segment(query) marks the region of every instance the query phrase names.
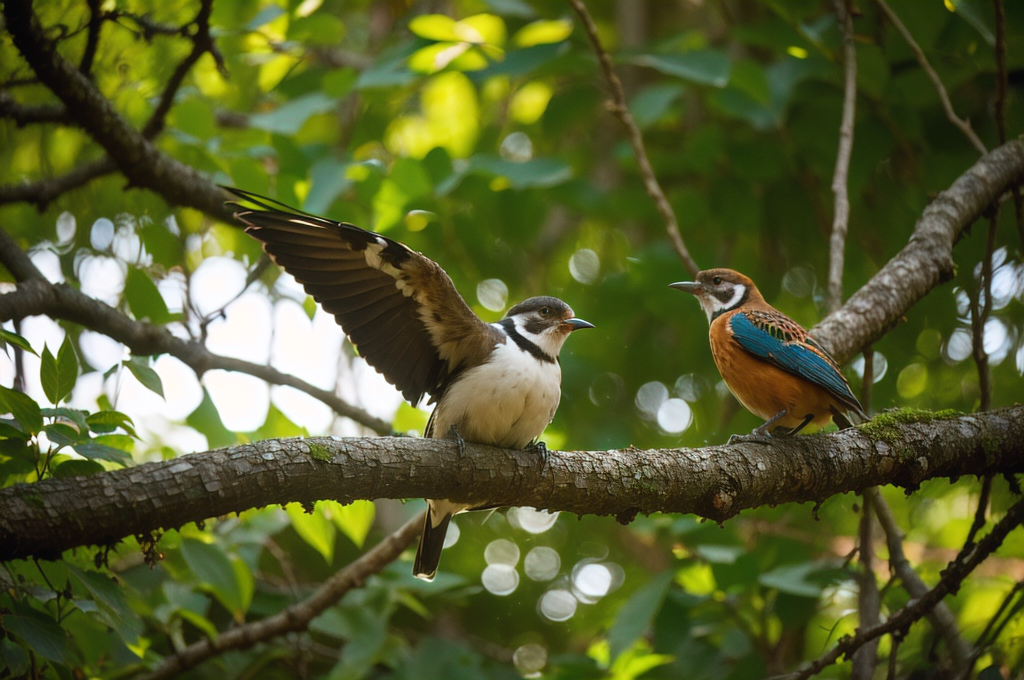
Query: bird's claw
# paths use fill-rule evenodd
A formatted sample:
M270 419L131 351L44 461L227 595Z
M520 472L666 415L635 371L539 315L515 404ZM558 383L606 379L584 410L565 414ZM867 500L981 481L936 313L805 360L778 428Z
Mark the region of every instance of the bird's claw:
M460 459L464 457L466 449L466 442L459 433L455 424L452 424L449 430L448 438L453 439L456 445L457 454Z
M739 443L753 443L768 444L773 435L761 428L757 428L747 435L738 434L734 434L729 437L727 444L731 445Z
M548 464L549 458L549 454L545 442L539 440L535 440L529 444L526 448L527 451L539 455L540 459L540 469L544 470Z

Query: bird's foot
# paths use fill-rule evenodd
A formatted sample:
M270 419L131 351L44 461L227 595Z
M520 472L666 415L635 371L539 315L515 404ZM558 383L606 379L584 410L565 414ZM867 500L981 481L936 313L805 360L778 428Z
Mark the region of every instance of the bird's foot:
M454 440L457 448L457 454L460 459L464 457L466 450L466 442L459 433L455 424L450 427L448 434L448 438Z
M738 443L753 443L768 444L773 436L770 432L760 427L754 429L751 433L746 435L738 434L734 434L730 436L727 443L730 445Z
M526 446L526 450L539 456L540 462L540 468L543 472L547 465L549 460L549 454L545 442L539 440L535 440Z

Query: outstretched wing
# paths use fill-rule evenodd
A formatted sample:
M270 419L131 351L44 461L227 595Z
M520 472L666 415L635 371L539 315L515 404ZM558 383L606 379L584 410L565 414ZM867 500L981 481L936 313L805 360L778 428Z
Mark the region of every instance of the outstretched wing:
M778 312L757 310L736 313L729 321L733 339L746 351L765 360L790 373L801 377L829 392L839 403L862 415L864 410L850 388L838 365L824 349L809 337L807 331L790 318Z
M363 357L411 402L416 405L425 393L437 400L451 379L473 356L486 356L493 346L496 331L472 312L441 267L430 259L389 238L345 223L311 215L247 191L224 187L258 209L239 205L234 217L246 225L245 232L259 240L272 259L294 277L325 311L331 313Z

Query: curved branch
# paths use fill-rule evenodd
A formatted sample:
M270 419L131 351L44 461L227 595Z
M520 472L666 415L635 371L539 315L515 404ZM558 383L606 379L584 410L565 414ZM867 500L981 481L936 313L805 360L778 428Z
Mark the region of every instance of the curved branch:
M228 195L192 168L159 151L144 135L118 114L112 104L78 68L63 58L47 39L30 2L8 2L3 4L3 16L13 42L41 82L55 94L74 117L75 124L81 127L102 146L133 185L149 189L162 196L171 204L192 207L230 223L231 211L223 205Z
M32 204L43 210L53 201L66 192L78 188L97 178L117 172L117 165L108 156L104 158L84 164L61 176L34 181L0 186L0 205L8 203L25 202Z
M746 443L697 449L625 450L553 453L542 470L534 453L467 443L463 454L452 440L393 437L266 440L85 477L47 480L0 489L0 560L58 554L77 545L108 545L124 537L265 505L326 499L445 498L474 505L527 506L584 514L616 515L620 521L629 521L638 513L665 512L695 513L721 522L747 508L787 502L818 502L835 495L886 483L914 489L925 479L1024 471L1024 404L993 412L942 419L913 412L886 414L871 424L834 434L793 437L765 444Z
M689 252L681 236L676 216L658 181L648 158L641 133L627 106L625 95L621 81L615 72L610 56L601 44L596 25L582 0L568 0L579 17L596 53L604 75L611 89L612 99L608 104L608 109L618 117L626 129L647 193L654 201L659 212L665 221L667 234L678 256L690 274L695 277L700 269Z
M155 670L143 676L138 680L163 680L174 676L212 657L234 649L247 649L259 643L290 632L306 630L313 619L344 596L352 588L359 587L372 575L377 573L394 561L417 536L423 525L423 515L417 515L353 562L329 578L307 598L271 616L226 630L213 639L204 638L167 657Z
M179 338L163 327L133 320L102 302L87 296L67 284L51 284L43 280L36 279L19 283L15 291L0 296L0 321L17 320L30 316L43 315L76 323L105 335L129 347L134 355L170 354L189 366L199 376L210 370L219 369L248 374L272 384L292 387L309 395L326 404L341 416L349 418L381 434L389 434L392 430L390 424L343 400L332 392L322 389L272 367L212 353L200 343ZM0 235L6 234L0 228Z
M892 570L901 580L904 588L912 598L920 598L927 594L928 588L905 556L902 543L902 534L885 499L876 488L865 491L865 498L871 498L876 514L885 534L889 553L889 560ZM960 635L955 617L945 603L939 602L927 616L936 630L945 641L958 670L964 669L970 657L970 647Z
M885 634L903 630L927 614L948 594L956 592L965 578L983 561L1002 544L1008 533L1024 524L1024 499L1011 506L1002 520L976 546L966 547L942 572L942 576L938 584L919 598L912 599L903 607L895 612L883 623L861 630L855 636L845 636L830 650L800 672L782 676L788 680L805 680L817 674L843 657L851 654L865 644Z
M876 0L879 6L890 22L895 26L914 54L919 64L928 76L936 89L947 118L952 124L960 130L979 153L984 154L988 151L984 144L970 126L970 122L959 118L953 108L947 92L940 78L928 61L926 56L909 31L885 0Z
M935 287L951 279L954 272L952 249L964 230L995 200L1011 187L1019 185L1024 178L1024 138L1018 138L986 154L927 206L918 221L907 245L841 307L819 323L813 331L814 336L841 363L881 337L902 318L911 307Z

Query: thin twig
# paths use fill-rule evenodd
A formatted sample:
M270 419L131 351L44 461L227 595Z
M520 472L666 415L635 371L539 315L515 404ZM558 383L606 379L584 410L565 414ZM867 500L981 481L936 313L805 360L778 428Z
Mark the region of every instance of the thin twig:
M100 34L105 16L102 9L102 0L86 0L90 11L90 18L88 24L87 42L79 66L79 71L85 76L90 77L93 63L99 43Z
M842 286L846 237L848 229L850 208L848 189L848 176L853 144L856 100L856 81L857 67L852 18L844 0L835 0L835 11L843 33L844 99L839 136L839 144L831 188L834 195L834 213L830 243L830 258L827 307L829 311L837 309L842 303Z
M995 15L996 53L997 75L997 88L995 106L995 114L997 125L997 130L1001 145L1006 139L1006 130L1005 111L1007 84L1005 25L1005 9L1003 0L993 0ZM1024 200L1019 187L1013 186L1012 191L1015 209L1015 218L1022 249L1024 249Z
M98 160L89 162L77 167L63 175L27 182L5 185L0 185L0 205L9 203L24 202L32 204L42 211L52 202L66 192L84 185L95 179L114 173L118 170L117 164L108 156Z
M962 550L958 555L943 571L939 583L920 597L911 600L903 607L896 611L883 623L861 631L853 636L845 636L831 649L799 672L782 676L788 680L807 680L838 661L841 657L848 656L868 642L882 635L904 630L930 612L945 596L958 590L966 577L993 552L1000 547L1008 534L1024 523L1024 499L1012 505L1002 520L974 547Z
M423 521L422 515L417 515L362 556L329 578L308 598L274 615L224 631L214 639L205 638L165 658L159 666L139 680L163 680L174 676L207 660L229 651L249 648L259 643L290 632L306 630L313 619L344 596L350 589L361 587L369 577L379 572L398 557L420 532Z
M862 511L859 530L859 560L862 568L858 575L859 591L858 596L859 628L866 628L879 624L880 597L874 571L872 495L865 493L862 497ZM869 680L873 677L877 660L878 638L857 649L853 656L851 680Z
M979 383L979 410L984 411L990 408L992 395L991 374L987 353L984 347L984 338L985 326L992 307L991 297L992 263L994 253L998 218L998 207L995 207L995 214L990 215L987 233L986 249L983 257L981 272L976 292L970 293L971 308L972 354L977 368Z
M629 110L621 81L615 72L610 56L601 44L596 25L582 0L567 0L579 17L597 56L602 70L611 90L612 100L606 104L608 109L618 117L626 129L647 193L654 201L666 224L666 231L675 251L690 275L695 277L700 270L687 248L680 233L677 218L656 177L646 152L642 135Z
M130 319L117 310L69 285L49 283L12 238L0 226L0 261L20 283L14 292L0 295L0 321L41 314L76 323L101 333L125 345L137 355L170 354L189 366L199 377L209 370L220 369L252 375L271 384L293 387L323 402L340 415L351 419L381 434L390 434L390 424L345 401L330 391L322 389L272 367L212 353L204 345L179 338L163 327Z
M902 545L902 535L889 507L877 488L872 488L865 495L871 498L875 514L885 534L889 555L890 568L900 579L904 587L913 599L924 596L928 591L927 585L923 582L906 557ZM927 616L936 630L945 641L957 668L961 668L967 663L970 653L969 647L960 635L956 620L949 608L944 602L939 602Z
M965 545L973 545L978 532L986 524L986 514L988 507L993 477L990 475L986 475L983 480L982 486L976 511L974 520L965 541Z
M982 154L987 153L987 148L970 126L969 121L959 118L954 111L947 92L938 75L932 67L921 49L900 19L889 6L885 0L876 0L879 6L892 24L896 27L915 55L919 64L931 80L936 89L948 120L963 133L978 152Z

